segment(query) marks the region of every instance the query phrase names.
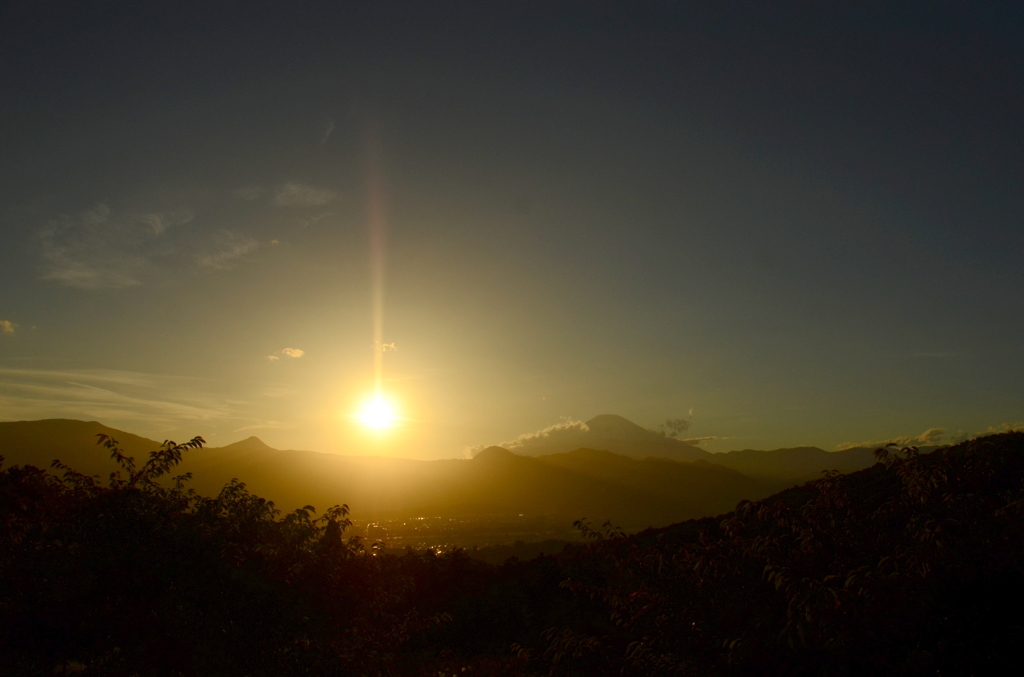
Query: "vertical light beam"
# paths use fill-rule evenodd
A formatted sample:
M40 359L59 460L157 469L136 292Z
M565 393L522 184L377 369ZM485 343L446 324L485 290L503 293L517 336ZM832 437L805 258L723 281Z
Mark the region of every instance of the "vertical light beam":
M371 285L373 316L374 385L376 397L382 396L383 366L384 286L385 282L387 220L386 205L379 138L375 128L371 127L368 136L368 167L367 200L370 249Z

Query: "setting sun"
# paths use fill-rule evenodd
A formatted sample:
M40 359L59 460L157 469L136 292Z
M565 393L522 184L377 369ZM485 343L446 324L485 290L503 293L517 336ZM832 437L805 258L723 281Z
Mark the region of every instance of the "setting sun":
M398 424L399 420L395 408L391 402L381 395L377 394L366 402L357 414L357 420L365 426L378 429L394 427Z

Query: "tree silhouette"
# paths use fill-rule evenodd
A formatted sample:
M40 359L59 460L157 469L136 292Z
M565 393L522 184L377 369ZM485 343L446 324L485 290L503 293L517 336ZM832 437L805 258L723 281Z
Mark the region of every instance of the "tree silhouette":
M348 506L337 505L320 514L310 505L285 513L234 479L212 497L188 489L189 475L172 475L184 453L202 450L201 437L180 445L168 440L140 466L106 435L97 439L118 467L104 482L55 462L50 473L35 467L0 468L0 674L209 675L447 675L864 674L979 674L995 672L1014 656L1024 628L1016 615L1024 589L1024 433L1010 433L971 441L924 455L916 447L879 449L875 468L848 475L830 474L762 501L744 501L728 514L628 536L608 523L598 528L583 518L575 524L587 541L558 555L489 566L460 552L388 554L345 534L352 526Z

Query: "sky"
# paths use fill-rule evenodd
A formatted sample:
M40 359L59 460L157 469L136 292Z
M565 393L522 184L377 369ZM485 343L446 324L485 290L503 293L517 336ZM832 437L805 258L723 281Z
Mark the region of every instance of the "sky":
M202 437L217 447L254 434L275 447L441 459L558 424L616 413L648 428L683 417L708 451L813 444L827 449L941 429L952 439L1024 420L1024 31L1024 11L1007 3L944 2L868 3L527 2L505 3L92 3L15 1L0 10L0 420L71 418L93 420L156 439ZM401 425L369 430L353 417L378 387L396 407Z

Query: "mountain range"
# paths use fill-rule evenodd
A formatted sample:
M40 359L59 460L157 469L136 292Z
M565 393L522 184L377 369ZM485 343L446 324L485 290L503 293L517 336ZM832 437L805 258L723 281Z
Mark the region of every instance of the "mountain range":
M736 470L750 477L773 482L794 483L816 478L825 470L837 470L846 473L864 469L874 464L874 447L858 447L836 452L828 452L816 447L783 448L767 451L749 449L722 453L712 453L661 432L646 429L618 415L605 414L596 416L585 423L554 427L536 434L521 437L507 446L513 453L530 456L543 456L583 448L601 449L634 459L661 458L685 462L706 462Z
M487 447L471 459L421 461L397 458L337 455L310 451L273 449L254 436L230 445L187 452L175 474L193 473L191 485L202 494L214 494L233 477L245 482L252 492L269 499L287 511L309 503L321 509L346 502L360 520L429 515L459 517L538 515L570 521L586 516L633 530L728 512L742 499L755 500L833 469L848 472L873 465L870 448L831 453L812 447L766 451L750 450L713 454L656 432L646 430L621 417L604 414L587 422L587 429L535 441L526 454L499 447ZM7 465L21 464L48 467L55 458L79 472L104 478L116 468L105 449L95 444L97 433L116 438L124 452L141 461L160 443L94 422L54 419L37 421L0 422L0 452Z
M637 459L652 457L664 458L676 461L691 461L706 459L713 455L708 452L684 441L666 435L660 432L646 429L618 415L605 414L596 416L585 422L554 426L538 433L522 436L512 442L502 445L520 455L537 456L559 453L578 448L594 448Z

